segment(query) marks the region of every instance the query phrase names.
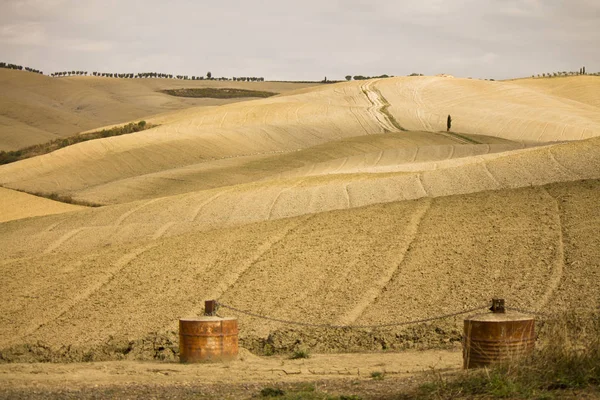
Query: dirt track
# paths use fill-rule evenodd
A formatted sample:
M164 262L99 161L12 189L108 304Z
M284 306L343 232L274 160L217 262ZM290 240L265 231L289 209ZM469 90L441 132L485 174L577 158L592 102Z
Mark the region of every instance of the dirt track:
M354 379L360 381L372 380L371 372L383 372L389 377L407 377L434 369L442 371L461 369L462 357L459 349L448 351L410 351L399 354L352 354L312 355L309 359L292 360L283 356L258 357L243 349L238 360L221 364L196 364L184 365L177 363L153 362L107 362L72 364L36 364L0 365L0 372L5 388L30 387L34 385L36 389L53 388L73 389L131 384L134 375L136 384L172 385L211 384L239 384L258 383L266 386L275 384L322 380L345 380Z

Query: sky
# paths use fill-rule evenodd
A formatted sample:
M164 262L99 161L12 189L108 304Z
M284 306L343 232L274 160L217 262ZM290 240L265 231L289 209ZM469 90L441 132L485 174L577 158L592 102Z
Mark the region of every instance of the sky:
M272 80L300 80L343 79L347 75L407 75L413 73L429 75L445 73L461 77L505 79L558 71L577 71L584 65L589 73L600 71L600 0L426 0L412 1L390 0L212 0L0 0L0 60L42 70L46 73L69 70L109 72L155 72L199 76L211 71L214 77L254 76Z

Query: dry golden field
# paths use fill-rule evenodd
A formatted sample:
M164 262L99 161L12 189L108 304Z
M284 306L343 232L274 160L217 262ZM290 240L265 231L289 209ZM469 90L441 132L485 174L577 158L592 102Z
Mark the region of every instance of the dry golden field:
M579 77L499 82L439 77L407 77L348 82L293 90L294 84L265 84L259 88L283 93L276 97L210 106L197 99L172 98L153 91L165 87L192 87L191 81L72 78L51 79L17 72L8 84L6 72L0 71L1 109L18 97L32 109L53 96L61 105L13 118L10 109L2 113L1 144L7 148L65 134L143 117L159 127L137 133L76 144L48 154L0 166L0 268L0 361L177 360L177 319L202 314L204 300L210 299L269 316L313 324L374 325L419 319L486 305L493 295L504 297L510 306L556 313L569 310L588 311L600 307L600 77ZM241 345L255 354L286 353L303 346L316 353L372 352L386 350L453 348L460 342L463 316L407 327L344 329L295 326L259 319L222 308L221 313L239 318ZM26 193L46 193L103 205L91 208L56 202ZM444 131L448 113L454 118L451 132ZM60 122L49 122L62 112L69 113ZM99 111L73 112L79 105Z
M0 98L0 150L13 150L109 125L118 124L153 116L159 113L200 106L215 106L238 101L240 99L208 99L175 97L164 94L159 91L167 89L206 87L228 87L276 92L281 93L309 86L308 84L291 83L199 81L148 78L142 79L125 79L92 77L67 77L53 78L37 74L5 69L0 69L0 87L2 91Z

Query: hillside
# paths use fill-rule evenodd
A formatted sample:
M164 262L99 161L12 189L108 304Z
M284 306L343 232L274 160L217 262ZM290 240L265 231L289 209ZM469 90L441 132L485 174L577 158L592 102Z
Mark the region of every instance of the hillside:
M125 79L90 77L73 77L55 78L27 72L4 69L0 69L0 150L13 150L109 125L128 122L137 119L148 117L162 112L188 108L194 106L213 106L239 101L238 99L196 99L170 96L159 91L167 89L210 87L232 87L245 89L273 91L279 93L309 86L308 84L257 82L186 81L168 79Z
M272 156L301 151L310 159L310 149L331 143L390 132L403 140L405 136L396 126L426 132L422 135L410 134L416 147L422 144L486 144L489 140L466 139L460 135L485 135L502 139L517 146L596 137L600 132L600 115L598 108L507 83L446 78L414 77L335 84L276 97L209 108L194 108L163 117L161 127L134 134L83 143L59 150L53 153L5 166L0 169L0 184L14 189L71 195L78 199L98 203L124 202L144 198L181 193L185 188L164 189L165 179L169 188L174 182L203 181L205 171L212 173L223 165L236 168L229 175L243 174L248 160L254 162L259 158L268 165ZM244 183L255 179L272 177L291 166L284 165L279 171L266 168L249 179L225 180L225 184ZM439 121L445 120L446 113L452 113L459 135L443 133ZM376 150L410 146L406 142L370 148ZM437 156L442 158L460 156L447 148ZM193 183L187 187L189 191L207 188ZM344 157L333 152L326 161ZM306 161L293 167L311 166ZM123 187L133 189L123 193Z
M84 207L64 203L64 202L55 201L40 197L3 188L0 187L0 208L2 211L0 214L0 223L13 220L45 215L49 215L62 213L84 209Z
M553 78L522 79L513 81L515 84L542 91L552 95L566 98L577 102L582 103L596 107L600 107L600 76L589 76L577 76Z
M124 231L135 232L142 224L123 216L118 225L72 230L60 215L0 224L4 253L1 302L0 348L26 343L43 343L61 355L60 346L72 345L72 349L61 352L74 358L76 349L96 349L99 356L111 346L119 346L122 340L144 341L151 332L174 339L178 318L201 314L204 299L216 298L227 304L281 318L314 323L362 324L387 323L431 316L486 304L491 296L504 296L513 306L550 311L598 308L599 280L593 278L597 272L599 238L591 233L597 228L596 205L600 200L600 182L595 180L411 201L404 201L202 232L192 232L166 237L167 226L158 227L152 235L124 240ZM290 327L221 310L223 314L239 316L245 345L259 351L259 339L271 334L280 339L281 349L290 348L298 338L318 350L382 349L372 338L374 334L388 341L387 347L406 347L405 328L389 329L379 333L361 330L331 331ZM463 319L456 318L425 326L414 340L426 345L456 336ZM73 245L73 240L92 239L103 229L112 236L89 247ZM80 215L98 223L88 210ZM153 223L148 212L146 224ZM436 327L446 333L434 334ZM22 243L28 232L30 239Z
M386 324L482 306L493 296L503 296L513 306L552 312L595 309L600 305L597 261L599 252L597 205L600 201L600 112L586 83L570 91L554 88L554 80L500 82L436 77L407 77L341 83L297 90L274 97L211 107L191 107L150 116L146 120L161 126L142 132L80 143L52 153L0 166L0 183L6 196L18 196L12 189L65 196L106 206L95 208L67 208L34 213L27 207L0 211L1 284L5 289L0 296L0 355L6 360L70 360L175 357L177 319L201 314L204 299L215 299L241 309L301 322L339 324ZM360 351L435 346L460 339L462 316L423 325L382 330L293 327L221 310L223 314L240 317L242 344L254 351L289 351L301 342L315 351ZM450 113L454 121L451 132L445 132L445 118ZM32 196L12 202L27 205Z

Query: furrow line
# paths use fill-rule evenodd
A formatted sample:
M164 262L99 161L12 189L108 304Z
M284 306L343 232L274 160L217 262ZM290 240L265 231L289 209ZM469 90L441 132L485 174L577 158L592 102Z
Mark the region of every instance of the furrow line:
M563 278L565 262L564 247L564 237L563 233L564 229L561 218L561 214L559 202L548 191L545 187L541 186L541 189L553 203L556 221L558 228L557 253L553 271L551 276L550 276L547 288L544 294L538 302L536 302L538 310L543 310L549 302L551 298L557 291Z
M387 285L391 282L402 266L410 249L418 236L421 225L432 205L433 199L426 199L424 203L413 215L411 220L406 229L407 241L399 256L399 263L390 265L387 269L382 271L380 277L374 282L372 287L368 288L364 293L362 297L354 307L340 319L338 323L342 325L348 325L353 323L359 319L370 305L374 304L381 295Z
M232 273L230 277L224 277L212 291L208 293L207 298L217 299L223 296L227 291L231 290L244 274L260 261L261 258L274 247L283 241L293 232L309 220L315 216L310 214L310 216L303 218L296 222L289 223L278 232L268 239L261 245L244 262L240 263L238 269Z
M92 285L79 294L71 298L64 307L60 309L57 315L46 318L44 322L26 330L25 336L30 335L52 322L57 320L64 316L78 304L79 304L90 298L93 294L102 290L102 288L109 284L116 276L126 266L144 252L156 246L155 244L142 247L133 250L122 257L113 264L114 268L112 270L108 271L109 275L107 278Z
M123 214L115 221L114 226L118 227L122 224L125 219L126 219L134 213L141 209L158 201L160 199L152 199L128 211Z
M212 196L208 199L201 203L196 209L188 221L191 222L195 222L203 208L209 204L210 203L211 203L219 197L226 194L230 192L234 189L233 188L228 190L222 191Z
M68 232L62 236L56 241L49 245L43 252L43 254L48 254L54 251L55 250L67 241L82 231L82 230L87 229L86 227L82 227L80 228L74 229Z
M283 193L295 188L303 182L305 180L301 180L290 186L289 186L281 190L277 195L270 206L267 220L272 220L273 218L273 212L276 204Z

